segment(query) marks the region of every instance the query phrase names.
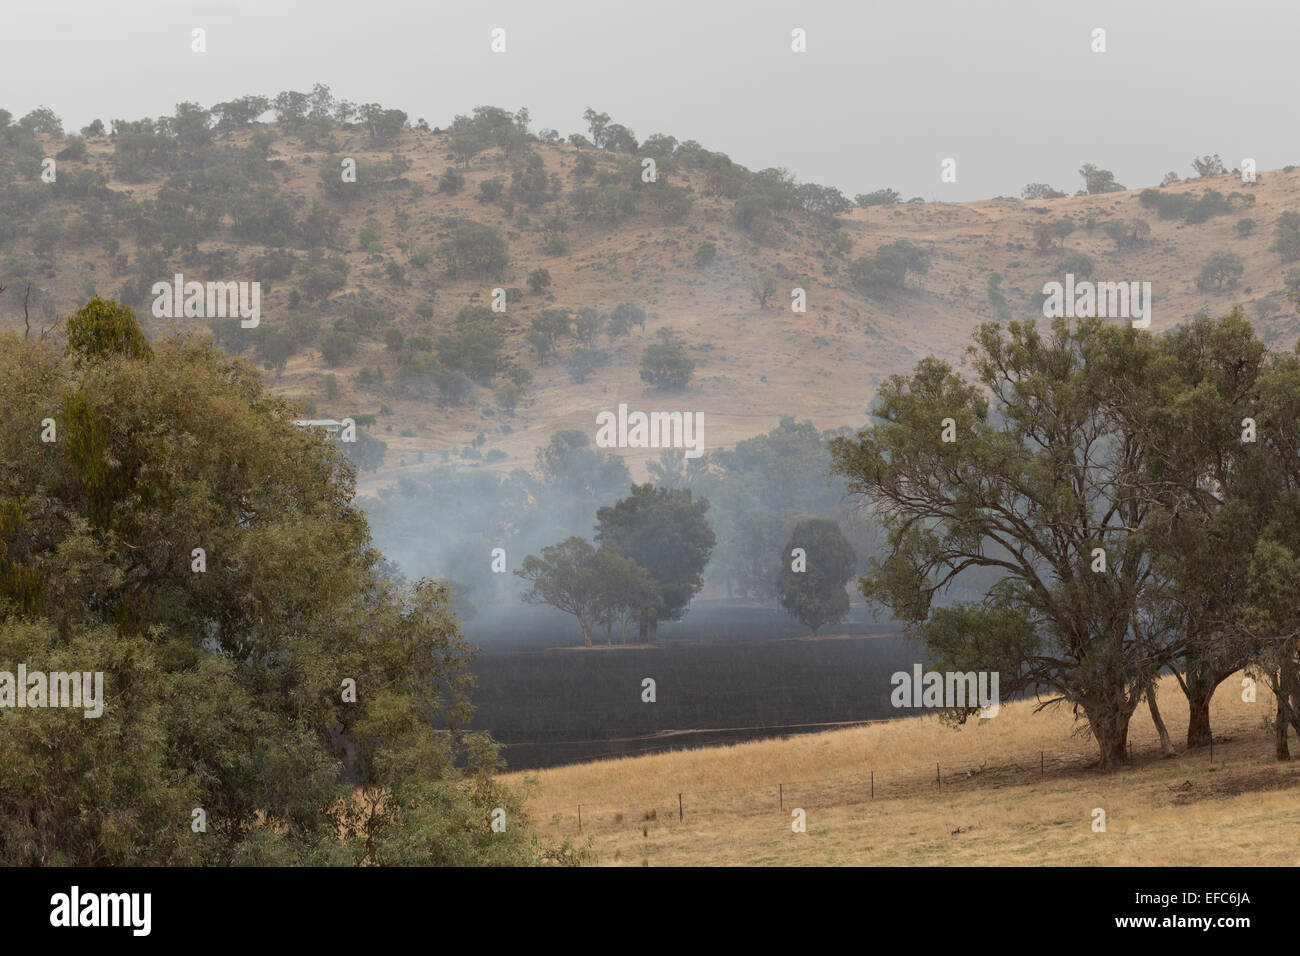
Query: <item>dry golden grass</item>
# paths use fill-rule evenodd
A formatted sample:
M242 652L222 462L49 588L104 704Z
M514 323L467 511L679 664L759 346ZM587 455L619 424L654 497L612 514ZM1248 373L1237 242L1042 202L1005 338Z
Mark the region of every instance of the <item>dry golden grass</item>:
M544 835L577 837L576 808L582 803L583 835L602 865L1289 865L1300 864L1300 765L1274 761L1272 735L1262 724L1275 705L1263 686L1254 704L1242 702L1240 677L1224 682L1213 703L1214 761L1205 749L1185 752L1186 704L1172 677L1162 683L1158 700L1178 755L1161 759L1157 736L1145 704L1134 717L1131 732L1133 766L1107 775L1096 769L1093 743L1072 735L1072 715L1061 707L1034 714L1034 701L1004 705L999 717L953 730L931 717L909 718L823 733L559 767L505 776L515 786L531 776L538 784L529 806ZM807 833L791 832L792 808L807 812ZM1106 833L1092 832L1095 808L1106 810ZM678 792L683 793L684 821L678 822ZM935 762L942 772L942 791L935 783ZM784 808L779 808L778 783L784 783ZM868 790L874 770L875 799Z

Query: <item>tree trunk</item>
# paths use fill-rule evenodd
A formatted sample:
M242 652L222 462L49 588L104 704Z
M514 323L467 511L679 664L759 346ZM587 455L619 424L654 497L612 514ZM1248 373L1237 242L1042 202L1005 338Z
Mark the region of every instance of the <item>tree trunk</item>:
M1128 763L1127 750L1127 733L1132 710L1122 708L1113 704L1103 707L1099 706L1105 702L1099 702L1095 712L1084 709L1093 735L1099 747L1099 768L1105 771L1117 769Z
M1288 723L1284 696L1280 694L1276 696L1278 701L1275 725L1276 760L1285 761L1290 760L1288 737Z
M657 637L658 619L653 619L649 622L648 641L651 643L657 643Z
M1175 755L1168 731L1158 708L1154 686L1147 689L1147 699L1152 718L1159 735L1162 755L1167 758Z
M1211 739L1210 708L1210 700L1208 696L1195 695L1188 697L1189 711L1189 721L1187 735L1187 744L1188 748L1207 746Z
M1216 689L1222 681L1218 674L1208 672L1203 668L1193 665L1188 667L1183 688L1188 700L1189 718L1187 737L1188 748L1208 746L1211 740L1210 704Z

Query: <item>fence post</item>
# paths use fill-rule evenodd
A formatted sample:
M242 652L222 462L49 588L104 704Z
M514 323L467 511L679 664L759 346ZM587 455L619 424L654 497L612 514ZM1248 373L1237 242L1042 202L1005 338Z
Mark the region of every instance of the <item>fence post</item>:
M939 789L941 792L941 780L939 763L936 763L936 781Z
M783 784L779 784L779 808L783 811Z
M874 799L874 771L871 771L871 798Z
M1040 750L1040 778L1045 777L1045 759L1044 752Z
M1210 735L1210 760L1213 764L1213 735L1211 730Z
M682 795L683 794L679 793L679 822L683 822L682 821L684 817L684 812L682 802Z
M578 827L580 834L582 831L581 805L579 803L578 808Z

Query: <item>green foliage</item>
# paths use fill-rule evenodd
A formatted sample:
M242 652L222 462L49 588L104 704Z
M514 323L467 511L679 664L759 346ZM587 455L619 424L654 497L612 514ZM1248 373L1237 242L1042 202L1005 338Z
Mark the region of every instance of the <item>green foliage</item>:
M1067 216L1050 222L1039 223L1034 227L1033 234L1037 247L1041 252L1050 249L1053 243L1057 243L1063 250L1065 238L1075 230L1076 226L1075 222Z
M1079 175L1083 178L1085 185L1085 192L1090 195L1122 191L1127 188L1115 181L1114 174L1109 170L1099 168L1090 163L1084 165L1079 171Z
M358 344L356 336L350 333L335 331L322 338L319 345L322 358L328 366L335 367L355 356L358 350Z
M0 658L36 669L103 672L104 714L92 720L69 708L8 709L0 742L0 861L12 866L528 864L557 858L534 838L520 797L492 780L501 763L488 739L467 732L470 648L460 635L447 586L426 580L407 588L392 584L353 499L353 472L338 445L291 424L296 410L263 388L254 369L226 358L207 340L172 338L155 343L153 362L106 350L98 362L78 363L45 345L5 336L0 344ZM33 445L31 421L58 420L58 442ZM504 833L491 832L490 814L505 807L511 824ZM207 833L190 831L194 807L207 811ZM344 681L356 681L355 703L343 700ZM204 548L205 568L196 571L194 548Z
M341 444L342 449L359 472L366 471L375 472L381 467L388 447L385 442L369 434L357 421L356 441Z
M540 294L542 290L548 287L552 284L552 279L548 269L544 268L538 268L531 271L528 275L527 280L527 284L531 291L536 294Z
M899 240L880 247L872 256L861 257L850 264L849 273L854 284L868 294L880 294L902 288L908 272L921 273L928 271L930 260L930 253L906 240Z
M572 325L572 316L568 309L548 309L531 319L528 339L536 351L539 363L543 363L557 352L560 338L570 334Z
M540 557L529 554L524 560L522 567L513 573L529 582L531 587L520 596L525 603L547 604L576 617L580 626L584 645L592 646L591 634L597 613L597 602L600 592L599 580L594 568L595 550L589 542L575 535L553 546L542 548Z
M768 235L772 221L772 202L766 195L751 195L742 196L737 202L733 211L733 219L739 227L757 241L763 241Z
M1192 165L1199 178L1205 178L1218 175L1227 173L1219 154L1207 155L1193 158Z
M505 268L508 258L506 242L496 229L466 220L454 220L450 225L452 236L440 245L439 251L450 274L458 276L496 276Z
M1203 266L1197 280L1197 288L1202 290L1210 288L1223 289L1225 285L1229 288L1235 286L1237 279L1244 273L1244 266L1240 258L1234 253L1223 250L1219 250L1212 253Z
M878 508L888 532L889 550L860 582L863 594L918 630L939 670L998 670L1003 694L1036 685L1050 687L1082 714L1098 743L1103 769L1122 764L1129 718L1162 668L1175 667L1187 675L1189 699L1215 686L1254 653L1283 671L1292 665L1275 657L1297 633L1278 590L1250 591L1249 576L1271 574L1256 543L1261 529L1286 527L1274 509L1296 486L1300 457L1276 429L1295 409L1300 367L1290 355L1267 359L1277 371L1271 390L1260 375L1265 351L1239 313L1220 320L1200 320L1162 340L1093 319L983 326L976 335L974 385L945 363L925 358L910 376L894 376L881 391L869 429L831 442L836 472ZM982 600L952 603L938 600L950 587L984 590ZM1257 440L1243 434L1246 418L1259 425Z
M854 201L857 206L863 208L880 205L892 205L898 203L901 199L901 192L888 188L882 188L866 194L859 194L854 197Z
M1166 193L1156 189L1147 188L1139 192L1139 199L1142 204L1155 209L1159 218L1181 218L1191 223L1198 224L1204 222L1213 216L1227 212L1231 207L1229 201L1223 194L1213 190L1207 190L1198 198L1186 193Z
M778 600L784 609L815 633L823 626L838 624L849 612L849 602L846 586L856 570L858 560L856 552L835 521L822 518L810 518L797 523L781 556L782 570L775 587ZM806 568L796 569L795 549L801 549Z
M152 350L130 308L97 296L67 319L67 353L89 358L98 358L120 355L137 360L146 360L152 356Z
M691 598L703 588L703 572L717 539L705 518L710 503L705 499L693 500L690 489L657 488L648 483L632 486L630 496L597 511L597 542L630 559L643 568L653 582L658 599L654 607L642 608L639 618L642 638L652 637L660 620L678 620L684 614Z
M1021 194L1024 199L1046 199L1065 198L1067 193L1057 190L1046 183L1030 183L1024 187Z
M1279 254L1283 262L1291 262L1300 259L1300 212L1288 211L1280 215L1275 226L1274 241L1270 249Z
M671 329L659 329L658 341L647 346L643 352L640 370L640 378L654 389L672 390L685 388L694 374L695 362L687 355L683 342Z
M1149 236L1151 231L1149 223L1141 218L1130 220L1113 220L1106 222L1102 227L1104 233L1115 242L1117 249L1124 249L1138 246Z
M1066 273L1071 273L1080 278L1088 278L1092 276L1095 270L1095 261L1087 254L1077 250L1072 250L1063 257L1061 265L1061 270Z
M644 309L632 303L621 303L613 309L608 318L606 328L611 341L623 335L629 334L632 327L636 326L644 332L647 315Z
M453 335L441 336L438 340L438 357L447 368L462 372L475 380L486 384L498 372L500 351L503 344L502 334L489 319L473 322L467 322Z
M509 381L499 386L494 393L494 399L499 407L508 414L512 414L523 399L523 390L513 382Z
M448 167L439 178L438 191L445 194L453 195L459 192L463 189L465 182L464 176L453 167Z
M761 309L766 309L771 298L776 295L777 289L776 278L768 274L752 277L747 284L752 296Z
M608 364L609 356L605 351L587 346L576 350L570 354L565 363L565 367L573 383L581 384L587 381L598 370Z

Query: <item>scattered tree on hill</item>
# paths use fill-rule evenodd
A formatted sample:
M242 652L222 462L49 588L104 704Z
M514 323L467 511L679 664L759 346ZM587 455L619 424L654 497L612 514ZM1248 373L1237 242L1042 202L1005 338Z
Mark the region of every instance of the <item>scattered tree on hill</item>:
M1114 173L1109 170L1099 168L1092 164L1083 164L1078 173L1084 180L1086 194L1090 195L1123 191L1127 188L1115 181Z
M1105 223L1102 228L1106 235L1114 241L1117 249L1124 249L1139 245L1151 234L1150 224L1144 219L1136 218L1131 220L1112 220Z
M1030 183L1025 186L1022 191L1022 197L1025 199L1045 199L1064 198L1067 194L1058 190L1045 183Z
M870 294L878 294L898 289L903 286L908 272L925 273L929 269L930 253L906 240L899 240L881 247L871 256L861 257L853 262L849 269L851 280L862 290Z
M552 279L548 269L544 268L538 268L531 271L528 275L527 280L527 284L532 292L536 294L540 294L542 290L549 287L552 283Z
M659 329L657 341L647 345L643 353L640 371L641 379L654 388L668 390L685 388L694 373L695 363L687 354L683 342L672 329Z
M496 276L507 266L508 258L506 242L496 229L468 220L454 220L451 224L451 237L440 245L439 251L450 274L460 276Z
M1193 158L1192 165L1199 178L1207 178L1213 176L1226 174L1227 170L1218 154L1208 155Z
M1270 249L1279 254L1284 262L1290 262L1300 259L1300 212L1292 211L1285 211L1279 217L1275 226L1274 241Z
M760 276L755 276L750 279L748 285L751 294L761 309L766 309L769 301L777 293L777 286L776 279L768 273Z
M1235 286L1237 279L1244 273L1244 266L1240 258L1235 253L1219 250L1211 254L1203 266L1196 283L1198 289L1223 289L1225 285L1229 288Z
M547 309L532 319L528 336L529 341L533 346L537 354L539 363L544 363L558 351L560 337L570 335L572 326L572 315L568 309Z
M901 192L888 188L882 188L866 194L859 194L854 197L854 201L857 206L863 208L880 205L892 205L898 203L901 199Z

